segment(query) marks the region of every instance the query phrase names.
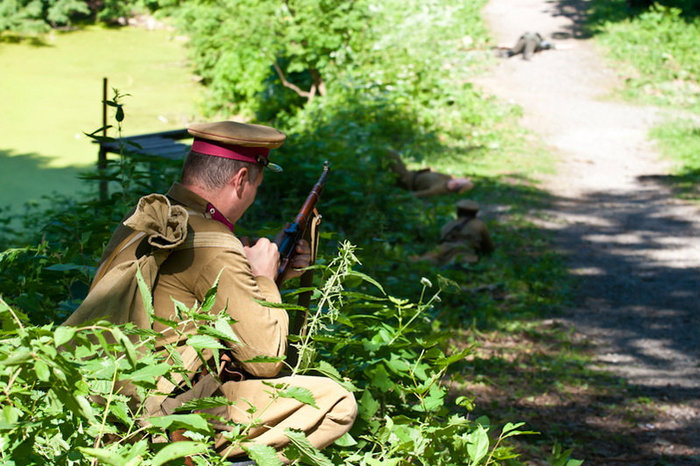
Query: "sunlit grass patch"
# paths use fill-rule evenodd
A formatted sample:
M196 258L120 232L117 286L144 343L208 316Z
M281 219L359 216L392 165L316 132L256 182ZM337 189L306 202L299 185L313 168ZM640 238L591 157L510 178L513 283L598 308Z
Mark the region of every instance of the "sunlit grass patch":
M664 154L673 161L675 166L673 173L669 180L675 188L679 190L682 196L689 199L700 199L700 122L691 120L673 120L665 123L653 129L650 136L655 139Z

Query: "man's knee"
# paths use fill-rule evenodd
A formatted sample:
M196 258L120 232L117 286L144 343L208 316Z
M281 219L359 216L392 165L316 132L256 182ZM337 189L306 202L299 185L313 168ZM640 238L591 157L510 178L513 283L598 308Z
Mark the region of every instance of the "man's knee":
M329 415L336 423L348 425L347 430L349 430L353 423L357 415L358 410L356 401L353 394L338 384L329 380L329 383L334 383L337 387L337 397L338 401L334 404L329 413Z

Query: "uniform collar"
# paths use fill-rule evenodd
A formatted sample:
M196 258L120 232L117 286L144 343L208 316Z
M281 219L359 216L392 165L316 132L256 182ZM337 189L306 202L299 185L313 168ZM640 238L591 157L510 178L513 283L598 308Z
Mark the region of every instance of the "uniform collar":
M174 183L168 192L167 196L178 203L203 214L208 218L215 220L223 224L233 232L235 226L212 204L209 201L188 189L180 183Z

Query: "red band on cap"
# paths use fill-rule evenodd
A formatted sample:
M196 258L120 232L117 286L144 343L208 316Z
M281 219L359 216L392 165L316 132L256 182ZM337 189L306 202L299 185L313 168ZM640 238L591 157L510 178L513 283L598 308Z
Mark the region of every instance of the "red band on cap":
M215 144L210 142L195 138L192 145L191 150L200 154L219 157L236 160L254 163L258 163L258 158L261 157L267 159L269 155L270 149L262 147L250 147L220 143Z

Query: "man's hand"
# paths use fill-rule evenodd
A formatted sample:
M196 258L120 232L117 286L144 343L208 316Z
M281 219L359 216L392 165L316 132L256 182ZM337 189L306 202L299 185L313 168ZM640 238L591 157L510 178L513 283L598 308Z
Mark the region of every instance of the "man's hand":
M279 269L280 256L278 250L277 245L266 238L260 238L251 245L248 244L248 241L242 241L244 245L244 252L251 266L252 272L254 276L264 276L269 278L274 281L277 277L278 267Z
M300 270L311 265L311 251L309 243L305 240L302 239L297 242L295 246L295 253L291 260L291 263L287 269L282 279L285 280L297 277L302 275L304 271Z

